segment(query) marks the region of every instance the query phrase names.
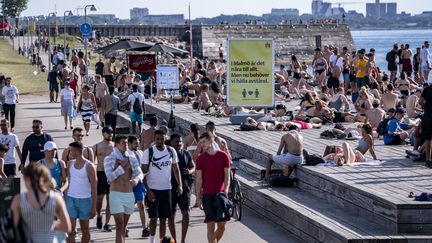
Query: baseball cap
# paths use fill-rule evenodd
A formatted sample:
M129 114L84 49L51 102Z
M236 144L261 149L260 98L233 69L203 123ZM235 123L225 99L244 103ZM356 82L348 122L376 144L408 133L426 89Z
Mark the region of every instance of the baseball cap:
M405 110L401 108L397 108L396 110L396 114L397 113L404 115L405 114Z
M102 132L103 133L113 133L113 129L111 127L107 126L105 127L103 127Z
M70 80L65 80L64 84L65 83L67 85L71 84L70 83Z
M44 144L44 148L43 151L51 151L57 149L57 144L56 146L55 142L51 141L49 141Z
M135 77L136 78L140 79L141 81L142 76L140 74L136 74Z

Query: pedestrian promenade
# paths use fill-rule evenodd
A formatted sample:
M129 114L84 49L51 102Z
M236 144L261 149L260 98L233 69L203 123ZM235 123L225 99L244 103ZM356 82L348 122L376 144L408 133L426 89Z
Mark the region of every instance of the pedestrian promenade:
M46 96L22 96L20 102L17 106L17 114L15 132L19 138L21 145L24 140L32 131L31 127L33 119L40 119L43 123L43 130L51 135L59 147L59 154L72 141L71 134L71 130L65 130L62 118L60 115L60 103L49 103L49 98L47 94ZM230 221L223 239L221 242L232 243L237 243L252 242L256 243L267 242L300 242L290 233L285 230L281 227L255 214L253 209L245 209L242 222ZM191 216L190 225L187 238L187 242L194 243L201 243L206 241L206 227L203 221L203 212L195 207L191 212ZM128 227L130 232L126 242L147 242L150 240L141 238L140 237L142 229L137 209L132 216ZM95 227L95 220L91 220L90 225L91 236L93 242L114 242L115 238L115 231L109 233L103 232ZM101 130L95 130L96 126L93 123L90 132L90 136L84 138L85 145L92 145L101 140ZM176 220L177 235L179 235L181 228L181 217L178 212ZM73 125L82 127L82 122L79 116ZM114 225L114 221L112 218L110 224Z

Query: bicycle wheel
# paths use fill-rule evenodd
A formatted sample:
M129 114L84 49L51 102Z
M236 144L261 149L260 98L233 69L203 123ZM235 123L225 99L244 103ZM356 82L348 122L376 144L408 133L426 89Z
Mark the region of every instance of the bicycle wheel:
M236 219L239 221L240 221L242 216L242 210L243 196L240 188L240 184L238 180L234 179L232 183L233 183L232 192L233 207L232 210L232 217L238 218Z

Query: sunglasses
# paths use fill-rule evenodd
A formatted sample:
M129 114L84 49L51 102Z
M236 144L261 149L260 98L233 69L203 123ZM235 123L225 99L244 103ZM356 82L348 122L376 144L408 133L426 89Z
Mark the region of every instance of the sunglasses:
M40 128L40 126L32 126L33 129Z

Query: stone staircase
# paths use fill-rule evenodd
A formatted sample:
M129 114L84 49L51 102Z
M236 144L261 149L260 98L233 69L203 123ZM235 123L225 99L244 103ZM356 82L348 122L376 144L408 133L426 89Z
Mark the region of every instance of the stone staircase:
M394 221L389 220L392 215L386 215L392 207L391 203L379 203L371 198L352 197L346 198L347 186L339 186L330 182L324 183L322 178L313 179L303 168L298 169L296 177L300 180L297 188L270 188L259 181L263 167L259 164L246 159L240 159L235 165L240 169L238 173L245 199L245 204L259 214L280 225L306 242L432 242L432 235L397 234ZM358 203L368 207L372 204L377 207L375 212L367 211ZM423 233L430 233L429 229L425 228ZM387 209L379 212L379 208Z

